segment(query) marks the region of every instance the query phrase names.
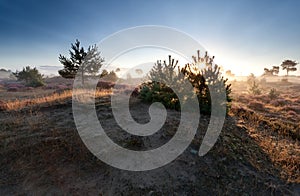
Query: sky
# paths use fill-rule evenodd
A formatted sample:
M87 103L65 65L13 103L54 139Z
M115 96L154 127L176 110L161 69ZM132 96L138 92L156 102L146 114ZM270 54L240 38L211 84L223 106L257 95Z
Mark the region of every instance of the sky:
M53 73L63 67L58 60L59 54L67 55L71 44L78 38L85 47L98 43L106 37L120 30L141 25L159 25L174 28L186 33L198 41L212 55L216 55L216 63L223 66L225 70L229 69L237 75L262 74L265 67L279 66L284 59L300 61L300 1L280 1L256 0L204 1L198 0L194 1L130 0L117 1L111 0L104 1L48 0L0 0L0 68L10 69L14 71L28 65L37 67L46 72ZM125 66L120 59L117 66ZM300 75L299 66L296 74Z

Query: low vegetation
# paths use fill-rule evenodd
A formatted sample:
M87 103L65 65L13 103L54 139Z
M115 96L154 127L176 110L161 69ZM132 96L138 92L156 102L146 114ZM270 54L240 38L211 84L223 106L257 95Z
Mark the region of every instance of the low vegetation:
M300 178L299 173L300 169L299 165L300 159L300 102L299 100L300 96L299 92L300 88L299 83L295 84L289 84L288 88L286 84L279 81L275 83L267 83L260 95L249 94L240 92L249 84L241 82L237 85L233 87L233 102L231 111L233 116L237 116L240 118L240 122L247 132L268 155L275 166L279 169L281 177L289 182L293 182L300 183Z
M0 102L0 112L1 110L12 111L18 111L25 108L33 108L48 107L54 105L60 105L66 102L70 102L72 98L72 96L77 96L78 100L84 102L88 101L89 98L94 96L94 92L91 90L80 89L78 90L66 90L59 92L54 92L47 95L43 95L39 97L29 97L21 99L9 100ZM95 93L95 97L97 97L110 94L112 90L106 89L108 90L97 90Z
M268 195L296 195L300 182L300 82L294 83L290 80L280 81L279 75L276 82L270 82L266 74L261 79L252 74L244 81L235 81L230 84L222 76L219 66L213 63L214 58L205 53L202 57L199 50L193 63L180 67L178 62L170 56L167 61L158 61L150 72L147 81L133 91L129 84L115 85L118 70L112 71L103 70L101 74L97 76L90 73L83 82L88 86L89 77L98 78L96 90L79 88L72 91L73 80L59 77L46 79L34 68L27 67L15 74L20 82L0 83L0 170L0 193L13 194L26 194L31 193L36 195L66 193L79 195L93 191L96 195L100 192L113 194L124 192L128 194L151 195L156 193L166 195L173 191L183 196L185 193L221 195L219 194L240 195L246 193ZM186 102L180 102L177 94L173 91L174 87L185 96L185 101L199 99L201 114L211 114L211 93L225 94L225 99L215 103L227 106L227 114L221 134L216 144L208 154L200 158L196 155L210 120L210 115L202 115L195 138L183 154L171 163L150 173L137 173L117 170L103 163L90 153L78 135L72 114L72 98L76 101L95 104L95 111L106 132L115 143L129 149L138 150L152 149L169 141L174 135L179 124L180 108ZM149 103L162 102L168 109L168 115L164 126L152 137L142 138L125 133L114 120L110 100L112 88L131 94L130 109L133 118L138 122L148 122ZM88 55L76 42L72 47L75 52L73 61L62 56L60 58L66 65L61 73L65 73L66 78L73 77L81 65L75 54ZM183 83L186 79L192 86L194 93L188 92ZM270 70L264 70L272 75L277 74L278 66ZM229 70L226 76L235 77ZM287 66L288 72L295 68ZM137 74L142 74L142 70L136 70ZM69 71L75 66L77 70ZM36 88L25 87L30 85ZM204 69L199 69L203 65Z
M15 71L17 72L13 73L16 78L20 81L25 82L26 86L35 87L44 86L43 75L39 73L39 71L35 68L36 67L32 68L29 66L26 67L22 69L24 70L20 71Z
M194 94L187 91L188 87L185 86L183 80L189 81L192 85L198 99L201 113L206 114L211 114L211 93L215 93L217 97L221 97L222 93L226 96L225 100L227 105L231 100L230 95L231 91L230 84L227 84L227 79L225 79L221 76L220 67L212 62L214 57L208 56L206 51L204 58L200 56L200 51L198 51L198 56L193 58L195 63L191 64L187 64L183 67L178 66L178 61L176 61L169 56L168 64L166 61L158 61L154 67L150 72L149 77L149 81L141 85L140 97L145 101L150 102L161 102L168 108L180 110L180 104L186 104L184 103L180 103L179 99L176 94L171 88L177 89L178 93L185 95L186 102L191 101L193 98ZM199 70L200 64L204 64L205 68ZM216 104L224 104L222 100L216 101Z

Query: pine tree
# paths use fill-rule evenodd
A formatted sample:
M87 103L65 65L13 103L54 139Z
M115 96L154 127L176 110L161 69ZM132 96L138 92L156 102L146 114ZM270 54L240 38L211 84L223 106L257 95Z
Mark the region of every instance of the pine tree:
M150 80L158 82L159 81L166 84L171 84L173 81L173 77L175 76L175 72L174 72L178 63L178 61L177 59L175 63L175 60L171 58L171 55L169 55L169 60L168 65L166 61L161 62L161 60L158 60L157 62L151 71L150 70L149 76Z
M80 72L82 83L83 85L84 83L84 77L85 73L91 74L94 75L98 72L101 67L104 60L100 55L100 51L99 53L96 45L92 46L89 47L87 51L85 51L83 47L80 47L80 43L77 39L75 43L76 44L71 44L71 50L69 50L70 58L66 58L66 57L60 54L59 57L59 61L64 65L63 69L58 71L58 72L62 77L67 78L75 78L77 72Z
M287 75L288 77L288 73L291 71L295 71L297 70L296 66L298 63L294 61L290 60L287 60L283 61L281 65L283 70L286 70L287 71Z

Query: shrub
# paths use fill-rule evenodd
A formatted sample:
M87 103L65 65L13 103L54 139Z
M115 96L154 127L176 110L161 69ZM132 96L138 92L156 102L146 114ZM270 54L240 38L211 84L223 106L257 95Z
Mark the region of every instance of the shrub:
M186 64L183 68L177 67L178 61L173 60L170 55L168 65L165 60L164 62L158 61L150 72L149 77L150 82L146 82L141 85L140 96L142 100L149 102L160 102L168 108L180 110L180 105L186 103L180 103L178 97L169 86L175 86L181 94L185 94L185 101L193 100L194 92L187 92L187 88L183 86L183 80L188 80L192 85L199 101L200 111L203 114L211 114L211 95L212 91L216 95L226 94L226 102L227 106L231 99L229 95L231 92L231 85L226 84L227 81L221 76L220 69L217 65L212 66L214 57L210 58L207 54L207 51L203 58L200 57L200 53L198 50L198 58L194 57L194 64ZM205 63L205 68L201 70L198 67L199 63ZM217 104L223 104L224 100L214 100Z
M279 93L275 88L271 88L273 89L270 89L269 94L268 93L269 98L273 99L278 98L279 94Z
M97 84L97 88L102 89L111 89L114 85L114 83L106 81L104 81L100 80Z
M43 86L44 85L43 78L43 74L42 76L36 68L31 68L28 66L24 68L23 69L21 72L15 71L17 72L13 73L17 78L20 81L24 81L26 85L26 86L35 87Z
M247 77L247 81L248 85L252 85L255 81L257 84L257 80L254 74L252 73Z
M180 110L180 104L179 100L177 96L173 91L173 90L164 84L159 82L153 81L142 84L140 92L140 95L141 99L147 102L160 102L166 107L172 109Z
M248 90L248 92L251 94L256 95L260 95L261 94L261 90L257 82L254 80L253 82L252 80L252 84L251 82Z

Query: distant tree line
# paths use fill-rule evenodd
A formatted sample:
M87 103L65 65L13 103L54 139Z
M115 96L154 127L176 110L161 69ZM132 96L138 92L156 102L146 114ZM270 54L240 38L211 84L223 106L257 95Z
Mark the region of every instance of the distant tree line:
M289 60L284 60L281 64L282 70L285 70L286 72L286 76L290 75L289 74L289 72L297 71L296 65L297 65L299 64L295 61ZM262 75L266 76L270 76L277 75L279 74L280 67L278 66L274 66L270 69L266 68L264 68L264 74Z

